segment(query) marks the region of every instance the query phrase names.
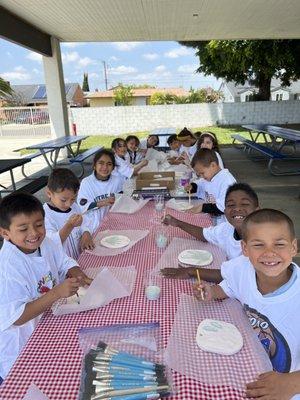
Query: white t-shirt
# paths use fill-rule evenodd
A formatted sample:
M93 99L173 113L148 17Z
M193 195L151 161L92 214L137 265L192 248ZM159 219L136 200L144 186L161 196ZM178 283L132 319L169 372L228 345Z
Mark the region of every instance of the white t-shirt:
M82 213L89 209L92 203L102 200L122 191L123 179L118 175L111 175L109 179L105 181L98 180L93 172L92 174L85 178L81 182L80 187L77 199L77 201ZM108 211L109 210L109 206L106 207L102 207L91 211L88 211L85 215L85 226L88 226L91 232L94 233L99 226L103 218Z
M125 156L125 160L130 164L137 164L146 156L139 151L132 152L128 150Z
M222 159L219 153L215 151L215 153L218 159L219 165L221 169L224 169L224 164Z
M207 228L203 228L203 235L207 241L207 242L212 243L216 245L225 251L228 260L229 259L236 258L242 254L241 244L241 240L234 239L234 227L230 223L226 221L216 226L212 226Z
M140 139L139 149L144 150L146 150L148 148L147 143L147 138L142 138L144 139Z
M179 157L180 153L179 154L179 150L169 150L167 153L167 157L170 158L177 157L175 158Z
M122 177L124 179L131 178L134 172L134 168L126 158L124 159L115 154L116 167L115 168L113 172L113 175L118 175Z
M26 254L21 251L14 245L8 241L4 240L3 246L0 252L0 360L0 377L5 378L13 364L34 330L41 316L39 316L20 326L13 325L16 320L23 314L26 304L37 299L57 284L64 280L66 274L69 269L78 265L77 262L66 255L59 240L55 241L46 237L42 243L40 249L40 256L38 251L33 254Z
M235 178L233 176L228 169L222 169L212 178L211 182L204 179L200 179L196 182L197 186L197 197L204 200L206 204L207 203L215 203L217 207L220 211L224 212L225 206L225 198L227 190L229 186L236 182Z
M195 144L189 147L187 147L183 145L181 145L180 150L179 148L180 152L180 153L184 152L188 155L190 160L192 159L197 150L197 145L198 141L196 141Z
M63 227L71 216L75 214L81 214L81 210L79 206L75 203L73 203L70 209L66 212L51 208L46 202L43 207L45 211L45 225L48 237L57 236L60 240L59 232ZM82 225L78 227L74 227L70 234L64 242L63 247L67 255L75 259L78 259L80 252L80 240L83 233L87 231L91 232L89 227L87 225L87 218L84 214Z
M269 354L274 369L279 372L290 372L300 370L300 316L299 312L300 306L300 269L296 264L292 264L294 281L290 284L289 282L278 290L278 294L267 295L262 295L257 287L256 276L255 270L248 258L244 256L241 256L222 264L221 269L223 280L220 284L227 296L238 299L242 304L249 318L251 324L257 333L262 344ZM283 290L286 285L286 290Z

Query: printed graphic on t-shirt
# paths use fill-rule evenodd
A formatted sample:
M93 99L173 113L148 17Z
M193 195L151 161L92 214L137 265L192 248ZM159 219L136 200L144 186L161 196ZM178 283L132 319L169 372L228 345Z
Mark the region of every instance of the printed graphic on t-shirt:
M56 285L56 280L53 276L52 272L50 270L49 273L47 275L40 279L39 283L38 281L38 285L37 289L38 293L42 294L46 293Z
M216 203L216 200L214 196L206 191L205 192L205 203Z
M111 197L115 197L115 194L113 193L109 193L107 194L100 195L96 197L95 197L94 201L97 202L101 200L107 199L107 198Z
M252 326L257 333L258 337L268 354L272 363L274 370L278 372L285 373L290 372L291 362L291 354L290 349L286 340L282 334L274 327L268 318L254 309L245 304L244 308L248 316L250 322Z

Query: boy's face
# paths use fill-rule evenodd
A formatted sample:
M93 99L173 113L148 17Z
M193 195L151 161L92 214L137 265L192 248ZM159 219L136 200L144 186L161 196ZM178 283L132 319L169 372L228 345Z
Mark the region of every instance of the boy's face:
M176 151L180 148L181 144L178 140L174 140L170 145L171 150L172 150Z
M247 193L242 190L238 190L230 193L227 197L225 201L225 208L224 212L227 219L230 224L240 233L242 222L247 216L258 208L251 197Z
M57 192L50 191L47 187L46 191L46 195L47 194L50 200L51 204L57 208L62 211L65 211L69 210L72 205L76 200L77 194L73 190L67 189Z
M211 180L220 170L220 168L218 164L214 162L212 162L209 166L205 166L199 162L195 164L194 169L197 175L202 178L208 181L212 181Z
M33 252L37 250L45 237L46 232L44 224L44 218L41 212L37 211L32 213L28 215L21 213L16 215L11 219L11 223L8 229L1 228L1 234L4 238L4 239L8 240L14 244L22 251L28 254Z
M188 136L185 140L181 141L181 144L186 147L191 147L194 143L194 141L192 137Z
M277 277L286 271L297 252L297 239L293 239L290 234L287 223L275 223L269 222L267 223L249 223L247 231L247 241L242 240L242 246L243 254L249 258L257 273L269 277Z
M98 159L94 167L96 174L97 178L100 179L106 179L110 176L112 172L114 167L111 158L107 155L104 154Z

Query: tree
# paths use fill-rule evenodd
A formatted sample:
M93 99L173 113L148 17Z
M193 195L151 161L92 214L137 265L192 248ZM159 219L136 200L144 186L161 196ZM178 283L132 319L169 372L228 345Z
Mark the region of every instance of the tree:
M13 90L10 85L10 83L6 81L2 78L0 76L0 95L1 97L5 97L13 94Z
M281 80L282 86L289 86L291 82L300 78L300 40L210 40L212 41L188 42L180 42L180 44L197 49L196 54L199 57L200 65L197 72L207 75L213 75L219 78L223 78L227 81L235 81L236 83L243 84L247 81L258 88L257 100L270 100L271 80L273 77Z
M133 91L131 86L129 85L127 85L119 84L115 90L114 91L114 96L116 104L117 105L127 106L131 105L133 96Z
M176 103L177 96L173 94L169 93L155 92L150 98L150 105L155 105L172 104Z
M87 92L91 91L89 89L88 77L88 73L84 73L82 88L83 92Z

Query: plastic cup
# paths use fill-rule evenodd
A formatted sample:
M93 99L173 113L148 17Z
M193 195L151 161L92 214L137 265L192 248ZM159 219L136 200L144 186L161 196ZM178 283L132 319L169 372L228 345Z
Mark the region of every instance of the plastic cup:
M157 300L160 296L161 288L158 286L154 285L150 285L146 287L145 292L147 299L153 301L153 300Z

